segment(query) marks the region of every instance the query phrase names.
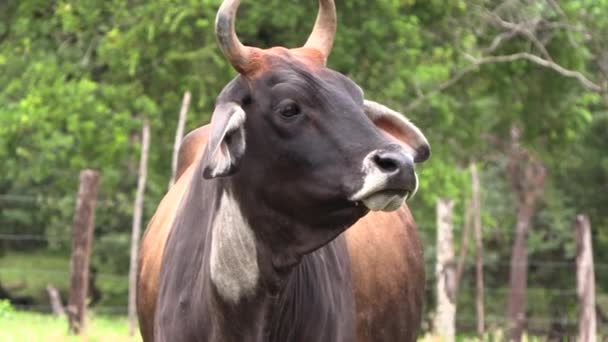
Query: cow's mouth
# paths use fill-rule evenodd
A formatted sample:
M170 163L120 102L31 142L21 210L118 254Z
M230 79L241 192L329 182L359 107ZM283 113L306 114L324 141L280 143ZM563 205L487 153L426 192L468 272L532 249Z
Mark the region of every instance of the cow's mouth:
M375 192L357 202L359 202L369 209L373 211L384 211L388 212L397 210L403 205L405 201L411 197L411 192L408 190L400 189L398 190L392 189Z
M336 225L348 227L355 223L359 219L368 213L369 209L359 201L353 201L343 198L335 200L326 203L320 207L323 213L322 215L313 215L309 218L314 218L314 224L318 226L328 227L332 227Z

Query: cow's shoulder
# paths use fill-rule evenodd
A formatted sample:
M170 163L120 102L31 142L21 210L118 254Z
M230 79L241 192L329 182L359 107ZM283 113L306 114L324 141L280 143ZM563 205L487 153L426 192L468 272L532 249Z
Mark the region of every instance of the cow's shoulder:
M181 169L174 184L160 202L154 215L151 219L142 238L140 252L139 250L137 305L141 332L145 341L153 341L153 325L159 287L159 276L166 243L174 221L179 205L189 185L194 174L194 168L192 156L190 152L196 147L195 143L204 135L204 130L197 129L197 133L190 136L184 149L182 155Z

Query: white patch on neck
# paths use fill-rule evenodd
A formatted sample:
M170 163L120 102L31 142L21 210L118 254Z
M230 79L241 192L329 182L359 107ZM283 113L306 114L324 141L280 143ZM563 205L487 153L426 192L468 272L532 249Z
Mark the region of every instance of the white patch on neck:
M260 273L257 261L257 251L253 232L243 216L238 204L226 190L222 196L213 226L210 260L211 279L220 294L225 300L236 303L244 296L253 294L258 284Z

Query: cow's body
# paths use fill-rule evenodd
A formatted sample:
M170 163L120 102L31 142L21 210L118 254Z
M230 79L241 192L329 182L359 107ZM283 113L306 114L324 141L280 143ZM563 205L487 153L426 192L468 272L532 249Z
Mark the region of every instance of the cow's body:
M347 260L352 278L352 287L356 311L356 341L414 341L421 317L424 288L424 267L421 246L415 224L406 205L394 213L370 212L347 231L336 244L341 245L345 243L347 249L340 248L340 253L347 253ZM196 162L202 155L209 132L209 126L204 126L195 130L186 136L181 147L179 157L177 181L163 200L149 225L143 240L140 258L138 305L142 334L145 341L152 341L154 318L159 287L159 276L164 248L177 208L193 178ZM310 256L323 254L325 247ZM321 328L313 325L310 331L317 331ZM317 314L306 317L319 317Z
M332 0L322 0L314 29L303 48L291 49L276 47L265 50L241 44L235 32L235 17L240 0L223 0L216 21L216 33L221 50L239 74L219 94L210 124L191 133L184 141L180 151L178 179L159 206L145 233L139 260L138 307L141 329L145 341L179 342L218 341L414 341L420 323L424 285L423 257L416 229L405 201L417 191L418 181L414 164L428 159L431 150L422 132L399 113L365 98L362 88L345 76L326 67L336 27L335 5Z

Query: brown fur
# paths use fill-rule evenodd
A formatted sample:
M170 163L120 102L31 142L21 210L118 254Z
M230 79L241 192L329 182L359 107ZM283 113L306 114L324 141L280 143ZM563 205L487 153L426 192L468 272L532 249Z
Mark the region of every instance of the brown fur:
M420 323L425 277L422 251L414 221L408 208L404 206L396 212L389 213L381 212L371 212L346 231L347 244L349 251L354 284L357 316L357 341L395 341L397 336L408 336L407 341L416 341L415 334Z
M181 176L196 159L202 157L202 149L205 145L210 133L210 125L205 125L187 134L182 140L178 155L178 161L176 179L179 179Z
M245 68L236 68L241 74L250 79L255 79L262 76L268 72L272 67L273 60L280 59L289 59L297 61L309 68L312 71L316 70L325 65L325 57L318 50L311 48L301 48L289 49L282 47L274 47L267 49L261 49L253 47L250 47L250 54L248 63Z
M194 130L183 138L178 155L178 164L176 176L176 182L160 203L155 214L150 221L143 237L139 259L139 269L138 282L137 303L140 326L144 340L149 341L153 340L152 335L155 310L159 287L159 276L164 248L170 229L174 214L192 176L194 168L190 167L194 162L202 156L202 149L205 145L209 134L209 124Z
M159 275L161 267L164 248L166 243L174 216L173 216L184 193L189 180L193 173L193 168L188 168L182 176L177 181L165 196L159 205L155 214L148 224L148 228L143 236L139 258L139 271L138 280L137 303L140 326L141 331L145 341L153 341L152 335L154 320L154 315L159 288Z
M409 332L408 341L415 341L415 334L420 324L424 291L424 268L421 245L413 219L408 208L404 206L399 211L391 213L371 212L346 231L347 246L351 257L355 299L357 310L357 340L361 342L366 341L395 341L395 336L403 336L404 332ZM187 184L193 175L194 163L202 154L202 149L206 143L209 131L208 126L204 126L189 133L184 140L179 155L177 181L162 200L144 235L140 257L138 303L138 309L141 333L145 341L153 341L153 326L156 302L159 286L159 276L164 247L173 217Z

